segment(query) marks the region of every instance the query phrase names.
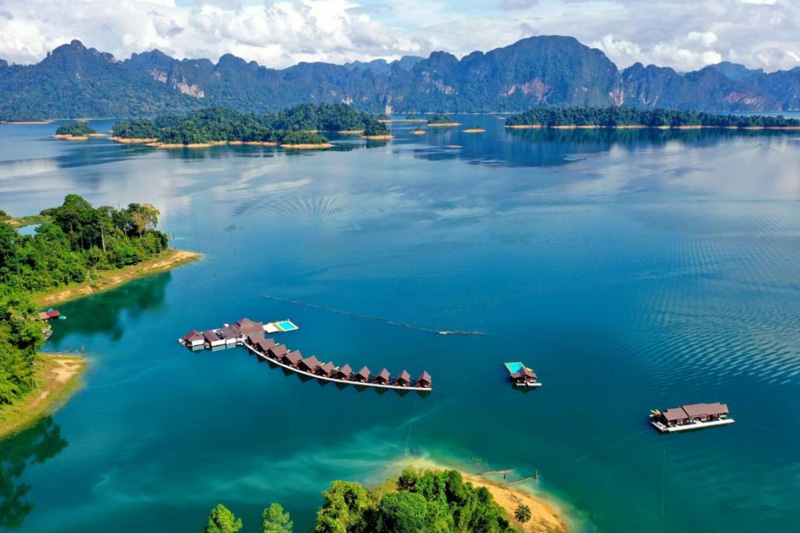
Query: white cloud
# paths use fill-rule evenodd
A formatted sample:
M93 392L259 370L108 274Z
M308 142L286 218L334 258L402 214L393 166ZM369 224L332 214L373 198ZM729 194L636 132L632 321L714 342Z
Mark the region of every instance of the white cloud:
M461 56L474 50L489 50L533 34L568 34L603 51L622 68L638 61L689 70L725 59L771 70L797 67L800 55L800 10L796 9L796 0L697 0L688 10L684 0L540 0L443 0L435 3L410 0L145 0L0 0L0 57L16 63L38 62L49 50L74 38L120 58L155 48L177 57L208 57L214 61L227 52L272 67L285 67L301 61L342 62L427 54L434 50L446 50Z

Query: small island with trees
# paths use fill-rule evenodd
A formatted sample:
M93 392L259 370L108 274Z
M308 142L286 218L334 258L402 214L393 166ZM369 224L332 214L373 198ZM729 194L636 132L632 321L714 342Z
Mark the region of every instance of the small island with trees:
M647 128L670 129L691 129L710 128L758 130L762 129L781 130L800 130L800 120L778 116L746 115L728 115L664 109L636 109L624 107L607 107L603 108L583 107L537 107L523 113L511 116L506 119L505 126L512 129L524 129L547 128L560 129L583 128Z
M328 148L333 145L320 132L361 133L368 138L389 136L389 130L370 114L357 111L344 104L302 104L276 113L243 113L223 107L213 107L182 115L162 115L152 119L134 119L117 121L112 128L113 140L125 143L142 143L165 148L204 147L223 144L279 146L292 149L313 148Z
M435 114L428 118L427 123L428 127L451 127L458 126L461 124L454 121L449 115L443 114Z
M57 129L54 137L59 139L74 140L87 140L92 136L98 135L96 131L83 121L75 121L60 125Z
M49 327L36 311L53 304L117 286L134 278L166 270L197 259L200 255L169 249L167 234L157 230L159 211L152 205L133 203L122 209L106 206L95 208L78 195L69 194L61 206L42 211L36 219L38 224L33 235L21 235L5 212L0 211L0 438L16 432L34 422L77 387L80 374L86 363L84 357L40 354L39 350L45 342Z
M406 468L399 477L370 490L355 482L335 480L323 494L323 503L316 516L315 533L342 533L471 532L494 533L522 531L546 531L557 533L567 531L565 523L551 508L543 512L528 496L516 490L514 498L503 498L503 506L497 502L494 495L509 489L483 482L466 481L460 472L450 469L418 469ZM244 524L231 510L220 504L211 511L204 533L235 533L241 530ZM265 533L292 533L293 520L280 504L274 503L263 510L260 532Z

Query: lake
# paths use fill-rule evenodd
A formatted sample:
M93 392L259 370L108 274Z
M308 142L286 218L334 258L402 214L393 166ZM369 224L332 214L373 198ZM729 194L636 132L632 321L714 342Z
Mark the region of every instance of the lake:
M245 521L245 531L257 531L262 508L277 501L293 514L297 532L311 529L322 492L334 478L377 483L395 472L404 457L424 458L479 471L513 468L513 479L539 474L528 486L565 506L577 531L786 531L796 528L800 495L800 135L693 131L506 131L497 116L458 116L463 127L413 135L415 124L395 123L393 143L366 143L358 138L333 136L337 146L328 152L288 152L263 146L167 151L96 140L81 143L51 140L57 125L0 126L0 207L15 215L38 213L76 192L97 206L153 202L175 247L205 253L205 260L65 305L46 350L84 352L91 361L84 388L50 419L0 444L2 463L0 525L29 532L130 531L200 531L212 506L223 502ZM433 375L434 391L426 396L322 385L259 362L242 349L191 353L175 341L189 330L217 327L245 316L267 321L291 318L301 329L278 336L281 342L327 361ZM714 400L728 403L735 425L686 434L660 435L648 425L649 410ZM510 387L504 361L525 361L545 385L527 393ZM486 336L448 336L287 302L281 298L429 329L482 331ZM475 124L488 130L481 135L460 131ZM111 121L95 121L92 126L107 132Z

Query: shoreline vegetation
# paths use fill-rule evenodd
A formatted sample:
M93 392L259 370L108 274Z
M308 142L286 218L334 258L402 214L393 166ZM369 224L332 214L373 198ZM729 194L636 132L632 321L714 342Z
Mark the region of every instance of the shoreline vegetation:
M73 141L83 141L87 140L91 137L101 136L104 134L100 134L83 121L76 121L60 125L53 137L59 139Z
M43 308L113 289L139 278L165 272L201 259L203 254L194 252L178 250L170 248L151 258L136 264L114 270L97 272L92 279L60 287L41 293L35 293L32 297L34 302L38 307Z
M75 360L56 359L38 352L46 342L50 329L48 321L42 319L37 311L43 307L114 287L138 277L163 271L197 259L201 255L169 249L168 235L156 229L160 212L153 205L132 203L123 209L106 206L95 208L79 195L69 194L61 206L43 210L39 215L15 219L0 209L0 420L12 427L21 425L15 421L33 420L52 407L63 395L62 386L70 390L73 375L80 371ZM16 227L28 222L39 223L33 234L21 235Z
M568 526L552 505L521 490L504 487L457 470L419 459L400 461L405 464L400 475L396 473L376 486L367 488L360 483L340 480L333 481L323 493L323 503L316 513L315 533L371 532L384 533L427 531L479 531L485 533L568 533ZM206 533L235 532L243 529L243 521L224 505L219 504L210 512ZM279 503L273 503L262 512L262 532L289 532L293 530L293 520Z
M34 366L34 376L35 386L24 396L12 404L3 406L0 412L0 440L7 438L33 425L46 416L50 415L66 403L73 394L79 390L82 384L82 377L88 367L88 361L84 356L63 354L47 354L40 354Z
M247 145L278 146L288 149L308 149L329 148L333 146L329 139L318 133L325 131L362 135L368 138L391 135L388 128L376 120L373 115L355 110L344 104L302 104L277 113L244 113L221 107L213 107L182 115L160 115L153 119L118 120L113 126L111 140L132 144L143 144L159 148L203 148L220 145Z
M523 113L511 116L506 119L505 127L511 129L604 129L677 129L682 130L703 129L754 130L778 130L795 131L800 130L800 120L781 116L745 115L729 115L661 109L643 110L617 107L599 108L586 107L564 108L545 107L532 109Z

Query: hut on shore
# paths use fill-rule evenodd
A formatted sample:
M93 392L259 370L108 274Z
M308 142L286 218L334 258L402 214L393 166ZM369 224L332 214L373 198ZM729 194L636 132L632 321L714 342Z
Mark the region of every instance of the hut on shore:
M391 377L389 371L384 367L379 373L373 381L377 384L386 385L390 383Z
M367 366L365 366L357 372L353 378L354 381L361 382L368 382L370 378L371 373Z
M418 377L416 381L416 386L422 388L430 388L432 384L431 377L427 372L428 371L423 371Z
M336 378L348 381L350 380L353 372L351 368L347 363L344 366L336 370L335 374Z
M411 384L411 378L409 373L405 370L403 370L396 379L394 384L398 386L407 387Z

